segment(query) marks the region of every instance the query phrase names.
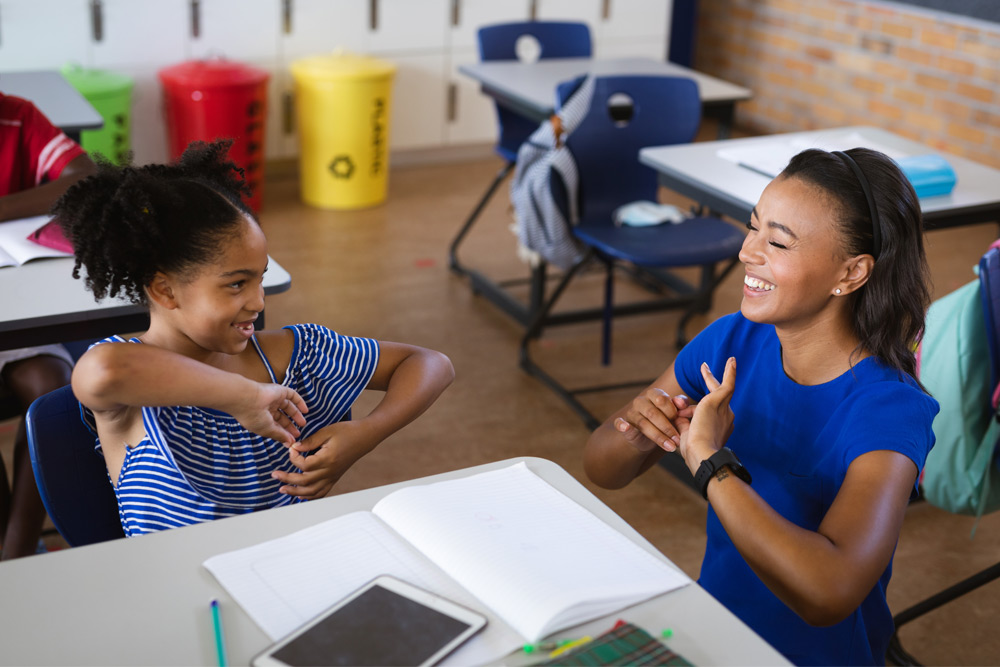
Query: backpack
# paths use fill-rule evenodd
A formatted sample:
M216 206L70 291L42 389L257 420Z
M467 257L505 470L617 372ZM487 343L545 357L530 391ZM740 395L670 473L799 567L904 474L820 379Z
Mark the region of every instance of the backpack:
M516 231L521 247L565 271L582 258L582 247L573 235L571 227L578 222L578 191L579 177L576 163L569 149L565 144L565 139L582 121L588 111L594 88L593 78L588 76L572 83L574 88L551 119L542 123L519 148L510 194L516 217Z
M932 425L936 441L927 458L921 481L924 497L934 505L950 512L978 516L1000 509L1000 466L997 448L1000 438L1000 415L992 398L1000 392L997 370L1000 366L1000 350L996 349L1000 335L995 310L1000 292L1000 241L993 244L980 263L979 278L932 303L928 311L919 352L919 379L939 404L941 408Z

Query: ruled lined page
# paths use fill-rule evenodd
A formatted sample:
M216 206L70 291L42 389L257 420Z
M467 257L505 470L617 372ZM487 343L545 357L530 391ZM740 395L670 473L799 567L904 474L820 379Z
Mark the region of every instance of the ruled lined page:
M465 478L400 489L380 501L372 511L528 640L533 642L555 631L611 613L691 582L686 575L649 553L533 473L523 462L510 467Z

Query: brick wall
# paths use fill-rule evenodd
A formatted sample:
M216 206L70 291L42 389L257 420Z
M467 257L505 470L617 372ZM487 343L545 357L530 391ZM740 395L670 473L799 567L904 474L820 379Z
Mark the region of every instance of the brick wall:
M891 2L867 0L700 0L695 68L754 90L754 99L738 104L736 123L752 132L767 133L808 130L849 125L876 125L939 149L1000 168L1000 24L925 10Z

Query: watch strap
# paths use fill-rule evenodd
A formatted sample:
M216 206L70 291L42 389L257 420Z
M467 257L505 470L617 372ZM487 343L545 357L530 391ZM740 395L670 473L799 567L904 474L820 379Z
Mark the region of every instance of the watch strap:
M700 489L703 496L707 501L707 488L712 478L718 470L728 466L733 474L748 484L751 484L751 477L734 452L727 447L723 447L707 459L702 461L694 477L696 488Z

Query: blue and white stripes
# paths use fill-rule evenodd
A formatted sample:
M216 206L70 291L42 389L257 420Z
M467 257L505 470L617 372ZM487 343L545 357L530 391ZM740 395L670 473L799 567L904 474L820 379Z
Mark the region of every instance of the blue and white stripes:
M296 471L283 444L246 431L232 416L216 410L191 406L142 408L147 438L128 450L115 488L124 531L129 536L290 504L298 499L278 492L281 483L269 476L274 470ZM302 430L302 440L325 426L341 420L373 375L380 354L376 340L341 336L322 326L307 324L291 326L296 340L283 384L297 390L309 408L306 425ZM273 370L254 339L254 344L274 380ZM126 342L117 335L102 342Z

